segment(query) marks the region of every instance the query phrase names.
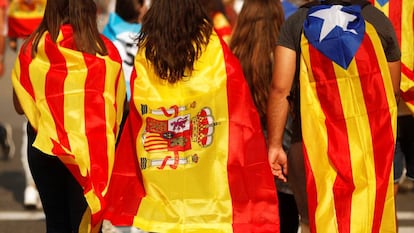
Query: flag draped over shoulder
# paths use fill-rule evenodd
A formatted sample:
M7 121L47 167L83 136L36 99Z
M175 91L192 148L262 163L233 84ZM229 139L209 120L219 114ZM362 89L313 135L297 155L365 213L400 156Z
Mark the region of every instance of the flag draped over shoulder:
M212 18L214 27L216 31L216 32L228 45L230 42L232 32L232 28L230 23L224 14L220 12L215 12L217 13L214 13Z
M42 20L46 4L46 0L34 0L29 2L24 0L12 0L10 3L8 13L8 36L14 38L22 38L26 37L32 33L38 26Z
M362 18L359 6L320 5L310 8L304 26L301 44L302 57L300 66L301 112L309 209L309 218L311 230L316 233L385 232L394 232L396 228L393 189L392 164L394 153L397 108L387 63L379 38L373 26ZM335 22L325 20L330 18L339 20Z
M33 146L46 154L55 155L64 163L84 189L84 194L91 212L91 219L83 219L82 224L91 224L89 232L98 232L102 214L106 206L105 197L111 176L115 152L116 137L122 117L125 94L125 86L121 66L121 60L117 51L110 41L104 38L109 55L105 56L87 54L75 50L72 29L69 25L61 26L61 30L55 44L49 34L45 33L40 40L36 56L32 59L30 42L26 49L22 48L12 73L12 81L14 89L29 121L37 133Z
M372 4L384 12L384 14L388 16L394 27L400 46L402 55L401 58L402 67L400 89L402 98L407 104L411 111L414 112L414 41L414 1L410 0L370 0Z
M133 80L130 113L123 131L117 151L117 158L124 161L118 164L125 166L124 170L115 162L113 178L125 176L117 180L125 183L127 190L141 190L143 198L130 197L129 193L115 190L114 199L118 199L121 204L111 201L115 206L108 218L114 225L128 225L127 220L132 221L136 227L146 231L167 233L172 232L279 232L278 204L275 185L267 158L267 152L258 114L251 98L238 61L216 34L212 34L206 49L197 61L190 77L174 84L167 83L156 76L152 66L145 58L145 51L138 51L135 62L136 76ZM126 164L125 161L132 153L137 161ZM128 210L116 211L120 206L125 206ZM135 177L132 175L136 166L138 173Z

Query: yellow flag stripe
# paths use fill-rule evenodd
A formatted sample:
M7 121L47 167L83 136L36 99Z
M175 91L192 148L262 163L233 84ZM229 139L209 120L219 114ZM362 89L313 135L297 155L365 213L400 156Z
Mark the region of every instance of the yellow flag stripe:
M349 66L349 70L345 70L334 63L335 74L338 80L338 86L343 106L343 111L346 121L350 152L353 175L353 180L355 187L352 197L350 232L371 232L373 216L373 210L375 205L375 196L376 188L375 183L370 183L366 180L375 180L376 177L374 167L371 131L364 101L360 102L358 106L354 104L354 96L360 96L360 99L363 99L363 93L359 77L357 65L354 58ZM361 203L365 203L366 208L360 208ZM360 150L364 147L364 151ZM353 89L353 92L348 91ZM368 209L372 211L366 211Z
M307 42L302 44L302 55L300 67L301 85L301 109L307 112L308 117L302 118L303 138L303 142L306 146L307 154L313 154L326 155L328 152L328 139L327 130L325 124L315 124L315 118L317 122L325 122L325 115L319 102L315 101L316 86L314 80L314 76L311 69L307 69L306 67L310 67L310 64L304 61L310 61L310 56ZM332 233L337 233L338 231L336 216L334 206L334 199L332 191L336 177L336 172L330 164L329 158L326 156L310 156L308 157L311 167L322 167L325 169L313 169L312 173L314 177L325 177L322 179L314 179L316 186L317 193L316 193L318 205L316 207L314 218L319 220L315 222L317 231L318 233L322 229L332 229ZM318 143L307 143L307 138L317 138ZM302 80L302 77L309 77L309 80ZM302 35L302 41L304 41L304 35ZM309 128L314 130L305 130ZM318 128L314 129L316 125Z
M45 96L46 90L44 83L46 83L46 79L50 66L50 62L41 63L45 66L44 69L38 69L39 62L35 61L41 57L47 61L48 56L46 55L45 46L44 46L46 34L45 33L39 41L38 52L39 56L34 58L32 63L30 63L29 68L29 73L31 74L35 73L38 75L32 75L30 76L33 87L36 91L36 97L37 105L47 114L42 114L42 120L38 122L39 124L37 130L44 130L49 134L38 134L38 135L33 145L43 151L52 151L53 145L49 138L41 138L46 136L50 136L50 138L58 138L55 130L46 130L46 129L50 128L55 129L56 127L55 122L52 116L53 116L50 110Z
M348 144L342 147L349 147L352 179L355 188L352 192L350 223L350 232L360 231L375 232L380 228L380 233L384 230L395 229L395 223L392 215L394 206L389 201L393 199L392 192L393 188L392 183L385 182L386 196L378 185L374 181L383 178L378 178L375 168L379 166L383 166L383 162L378 162L378 148L373 148L371 131L379 129L370 127L372 119L368 118L367 108L362 101L359 105L354 105L355 99L365 100L367 94L361 85L358 66L354 58L347 71L333 63L335 74L346 126ZM317 206L310 202L310 211L314 211L314 221L316 232L338 232L339 229L346 230L343 226L346 220L346 214L339 217L335 209L339 207L335 196L336 182L341 181L346 174L341 171L341 177L337 177L335 165L327 156L329 148L327 142L332 135L327 135L327 132L333 131L326 128L324 110L321 106L318 95L320 91L316 86L313 71L307 67L312 67L309 49L306 39L302 38L301 83L301 112L307 116L302 118L303 138L311 171L307 174L314 176L313 181L315 186ZM373 26L367 23L367 33L373 36L372 43L383 71L382 70L387 104L392 119L396 119L396 106L390 77L385 57L382 51L381 43ZM391 127L393 132L391 138L395 138L395 122L393 121ZM361 203L367 204L367 209L360 209ZM382 196L385 196L385 206L383 207ZM391 177L390 173L385 175L386 180ZM388 155L384 160L390 160ZM343 169L347 166L342 163ZM378 221L378 217L383 220ZM346 149L345 154L340 156L346 156Z
M133 93L141 93L132 97L136 109L141 109L142 104L147 105L149 109L169 108L171 106L188 106L192 103L190 108L181 108L179 116L187 115L196 116L205 107L210 107L212 116L218 125L214 129L213 142L210 146L202 148L195 140L191 144L191 150L183 151L178 151L179 158L184 158L196 153L199 162L185 165L179 165L176 169L166 166L162 170L155 166L142 170L144 184L147 195L142 199L137 215L134 220L134 224L144 230L163 232L179 232L184 226L196 229L200 232L232 232L232 206L230 193L228 188L227 161L229 135L227 119L229 118L228 113L226 83L226 67L220 42L217 36L213 34L210 38L208 46L196 63L190 79L172 85L161 81L155 74L151 65L146 61L144 51L139 52L136 57L135 66L138 77L133 84ZM147 157L150 161L166 159L160 155L174 157L173 152L159 153L151 153L142 144L137 142L138 157ZM150 112L146 114L140 113L144 123L148 123L147 119L152 118L162 122L168 120L175 116L159 115ZM142 126L137 139L140 143L147 127ZM205 92L212 93L219 102L212 101ZM209 180L209 182L201 184L204 180ZM149 182L157 179L157 183ZM151 131L147 136L152 136ZM216 67L210 69L206 67ZM197 124L195 120L192 124Z

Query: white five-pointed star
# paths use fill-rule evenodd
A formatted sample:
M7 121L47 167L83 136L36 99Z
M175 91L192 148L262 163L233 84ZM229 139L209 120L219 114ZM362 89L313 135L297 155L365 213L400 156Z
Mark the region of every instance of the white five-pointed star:
M332 7L325 9L317 11L311 14L310 15L324 20L319 40L320 43L336 26L337 26L341 27L344 31L348 31L352 33L357 34L357 32L353 29L348 29L347 27L349 22L351 22L356 19L356 16L342 11L341 10L343 6L339 5L333 5Z

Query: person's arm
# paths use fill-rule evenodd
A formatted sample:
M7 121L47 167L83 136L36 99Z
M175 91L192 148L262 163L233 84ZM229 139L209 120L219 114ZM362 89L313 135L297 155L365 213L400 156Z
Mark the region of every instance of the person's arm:
M271 87L270 89L267 110L267 125L269 146L268 153L268 157L272 172L277 178L286 181L286 176L288 171L287 162L287 157L282 145L284 132L289 110L289 103L287 97L289 96L294 78L296 66L296 53L294 50L281 46L277 46L274 54L275 60Z
M400 89L401 71L401 62L399 59L398 61L390 62L388 62L388 65L392 81L394 92L397 102L399 101L400 93Z
M24 112L18 99L16 94L14 90L13 91L13 101L14 107L16 112L21 115L25 113Z

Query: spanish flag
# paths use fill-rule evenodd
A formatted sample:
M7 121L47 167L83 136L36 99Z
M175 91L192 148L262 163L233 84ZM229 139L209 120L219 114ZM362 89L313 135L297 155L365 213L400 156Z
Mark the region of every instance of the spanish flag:
M24 38L28 36L33 32L34 32L42 20L46 4L46 0L35 0L31 1L23 0L12 0L9 5L8 18L8 36L12 38Z
M301 113L309 209L309 217L311 232L315 233L388 232L396 231L392 168L395 140L397 108L385 55L379 38L373 26L362 18L359 6L321 5L310 8L305 23L301 43L302 54L300 67Z
M119 202L111 201L115 206L108 218L114 225L129 225L124 221L129 219L133 225L145 231L169 233L188 232L211 232L270 233L279 232L278 201L274 181L268 162L266 145L259 118L239 63L221 39L214 32L200 58L196 61L193 73L176 84L170 84L157 77L152 66L145 58L145 51L139 50L135 60L135 74L132 80L132 97L130 103L130 112L117 149L117 158L124 161L122 168L115 163L113 178L123 177L116 180L129 184L122 190L114 190L114 196ZM129 192L141 191L143 198L130 197ZM125 163L127 157L135 155L135 162ZM121 211L115 209L124 206L128 208ZM139 172L134 176L133 171Z
M80 232L98 232L102 218L102 214L106 206L105 197L111 176L115 153L115 144L120 122L122 118L125 95L125 84L121 67L122 62L116 49L109 40L103 37L109 54L108 56L93 55L80 52L75 49L72 28L68 25L63 25L55 43L47 32L42 37L38 46L38 51L35 57L31 56L31 43L21 49L12 74L13 87L30 123L38 133L33 146L46 154L58 156L78 181L84 190L84 194L90 209L90 215L85 214Z
M215 29L217 34L224 40L227 45L230 43L232 31L232 27L229 21L223 13L219 12L215 12L212 17L213 23Z
M387 15L392 23L396 32L398 41L399 41L402 55L401 58L402 68L400 88L402 98L407 104L411 111L414 112L414 0L370 0L373 4Z

